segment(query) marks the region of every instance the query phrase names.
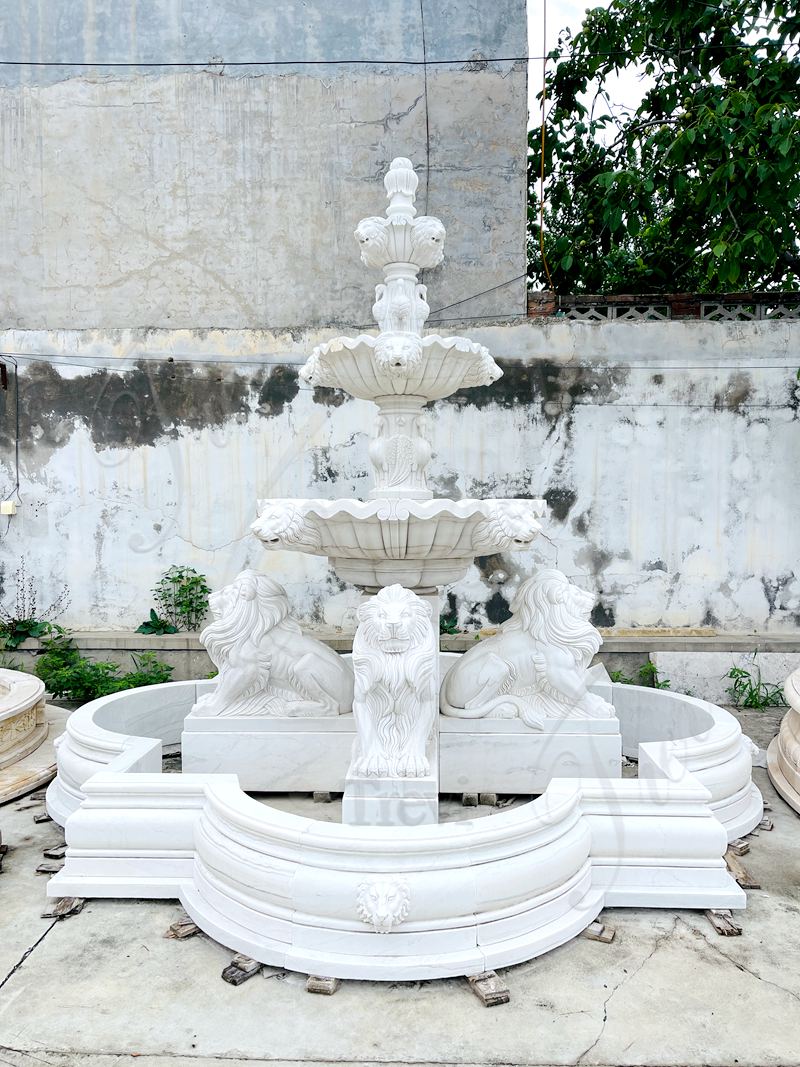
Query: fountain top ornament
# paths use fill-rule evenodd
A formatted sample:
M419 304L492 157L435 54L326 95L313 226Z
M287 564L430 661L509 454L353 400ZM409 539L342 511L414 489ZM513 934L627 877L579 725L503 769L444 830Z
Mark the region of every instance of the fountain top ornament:
M418 281L419 271L439 266L444 256L445 227L437 217L416 215L415 200L418 179L408 158L394 158L383 181L389 202L385 215L362 218L355 231L363 264L383 271L384 281L376 286L373 313L379 329L377 335L341 336L316 347L299 375L308 385L341 388L354 396L375 402L379 410L376 431L368 447L375 478L369 500L267 500L259 503L259 516L252 528L267 548L325 554L340 577L370 591L397 583L419 591L461 579L475 556L500 551L528 549L540 531L539 520L547 511L543 500L434 500L425 477L432 450L424 424L423 406L462 389L490 385L503 374L485 346L459 336L422 335L430 311L426 287Z
M401 395L423 398L425 402L445 398L460 388L489 385L503 374L485 347L462 337L422 336L422 330L430 313L426 287L417 281L420 270L438 267L444 256L445 229L440 219L430 216L416 216L415 197L418 179L408 158L394 158L384 180L389 203L385 217L373 216L361 220L355 231L364 265L384 271L384 283L377 285L372 313L380 329L377 336L340 337L316 347L300 374L309 385L341 387L358 398L380 402L381 397Z

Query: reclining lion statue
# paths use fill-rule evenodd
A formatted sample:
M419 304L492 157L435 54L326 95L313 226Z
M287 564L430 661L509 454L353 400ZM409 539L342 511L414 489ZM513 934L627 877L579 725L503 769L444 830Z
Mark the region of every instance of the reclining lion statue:
M355 677L353 708L357 734L349 774L367 777L422 777L431 771L425 750L437 716L436 694L437 662L438 653L429 605L414 593L397 584L383 589L360 607L358 613L359 624L353 643L353 665Z
M594 598L575 586L558 570L543 568L522 584L511 605L512 617L501 625L498 633L470 649L446 675L441 688L440 707L443 714L463 718L519 718L532 729L542 729L544 719L585 718L607 718L615 716L613 706L587 690L585 674L603 639L588 620Z
M303 633L299 625L290 615L287 595L282 586L268 576L246 569L228 585L210 596L209 605L214 620L202 632L200 637L219 673L216 689L198 699L192 710L205 715L228 716L333 716L349 712L352 706L353 676L347 661L323 643Z

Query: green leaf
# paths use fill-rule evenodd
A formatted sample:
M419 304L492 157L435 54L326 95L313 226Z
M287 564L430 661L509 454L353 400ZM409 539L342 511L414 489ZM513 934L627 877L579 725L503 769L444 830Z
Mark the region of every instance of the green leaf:
M712 251L713 255L718 258L722 257L727 250L728 246L725 241L720 241L713 246Z
M565 271L569 271L572 265L573 261L573 257L571 254L567 254L561 259L560 264L561 269Z

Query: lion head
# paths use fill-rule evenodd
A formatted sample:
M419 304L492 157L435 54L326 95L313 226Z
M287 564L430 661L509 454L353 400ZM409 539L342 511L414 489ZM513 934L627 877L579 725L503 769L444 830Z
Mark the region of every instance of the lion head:
M559 645L569 648L579 666L586 667L602 644L602 637L588 619L594 603L593 597L570 582L564 574L556 569L541 568L521 585L510 606L513 618L503 624L503 629L522 628L536 641L546 645Z
M522 549L528 548L542 529L537 519L542 515L542 507L539 501L532 500L510 499L489 501L485 511L485 518L476 524L473 534L472 548L478 552L487 552L511 548Z
M361 248L361 260L366 266L381 267L389 258L388 242L389 238L387 219L380 217L368 217L361 220L356 229L354 235Z
M421 216L413 220L411 236L411 261L421 268L433 268L441 262L444 254L445 229L441 221L435 217Z
M209 596L209 606L213 621L200 633L200 641L206 648L212 660L219 669L227 661L231 648L240 645L246 641L258 645L265 634L281 624L287 625L289 610L287 594L281 585L267 576L251 570L244 570L230 583ZM298 625L292 620L288 621L293 626Z
M376 880L362 883L358 886L356 905L358 914L362 921L372 926L379 933L389 933L393 927L401 924L407 917L410 909L410 890L406 883L393 880Z
M300 545L312 552L321 548L321 534L294 503L286 501L259 501L260 515L251 526L251 530L268 548L277 549L287 546Z
M426 644L428 640L431 626L431 608L411 591L397 584L382 589L358 609L360 643L392 655L402 653Z

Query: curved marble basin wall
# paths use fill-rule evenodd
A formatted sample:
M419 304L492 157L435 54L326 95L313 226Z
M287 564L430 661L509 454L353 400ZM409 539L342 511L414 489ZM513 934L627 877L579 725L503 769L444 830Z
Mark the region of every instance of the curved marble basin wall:
M48 728L45 719L45 686L37 677L24 672L0 668L0 769L14 764L36 749L46 739Z
M791 674L785 683L784 690L789 709L782 721L778 735L772 741L768 750L768 773L777 791L791 807L800 813L800 668Z
M729 835L744 832L742 811L732 814L738 795L748 793L750 826L761 817L760 796L751 788L745 742L735 718L709 704L673 694L654 694L662 712L700 732L680 739L675 721L667 728L647 707L653 691L616 686L614 692L630 746L640 734L640 779L554 779L541 798L486 818L432 826L379 828L329 824L281 812L244 794L235 776L158 774L162 742L173 743L202 683L185 682L120 694L94 702L74 713L59 752L59 775L48 791L48 810L65 825L68 845L65 867L48 885L49 895L178 897L201 928L227 946L271 964L332 976L394 980L472 973L529 959L577 935L605 906L743 907L745 896L729 875L722 858ZM135 725L159 736L141 737L120 732Z

